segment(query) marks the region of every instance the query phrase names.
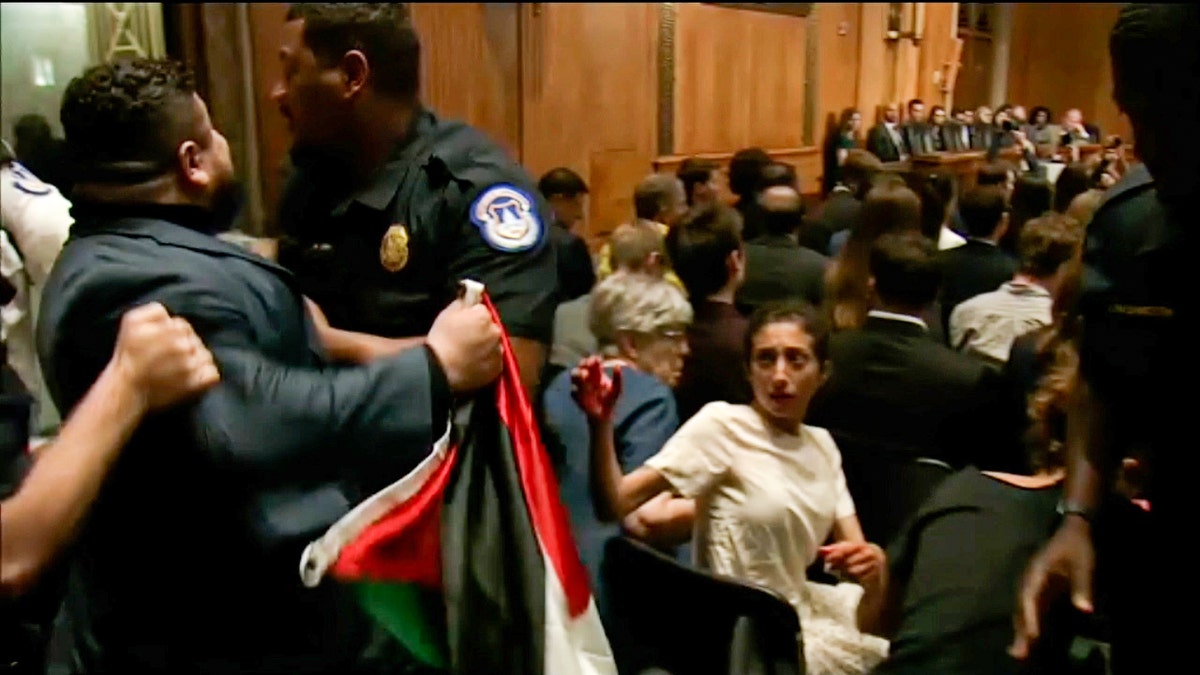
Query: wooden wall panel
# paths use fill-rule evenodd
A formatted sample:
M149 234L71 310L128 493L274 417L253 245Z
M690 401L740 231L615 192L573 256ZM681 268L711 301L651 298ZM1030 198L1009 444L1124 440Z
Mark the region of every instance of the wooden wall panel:
M891 62L884 36L888 6L884 3L857 3L860 14L859 69L852 75L857 78L857 106L864 116L864 125L868 128L878 121L878 115L882 106L892 96L890 66Z
M806 18L689 3L679 3L676 26L675 75L674 155L730 151L749 146L768 148L797 148L803 146Z
M1075 106L1083 112L1085 119L1099 126L1103 134L1117 134L1129 141L1129 128L1112 99L1112 83L1107 46L1108 36L1121 8L1116 4L1021 4L1015 6L1008 86L1009 99L1029 107L1044 105L1050 107L1056 122L1066 110Z
M411 3L412 18L422 43L422 97L440 116L466 121L479 128L505 147L514 157L518 157L521 149L519 67L518 3Z
M523 164L535 177L556 166L566 166L580 173L590 185L588 220L583 233L594 245L619 225L633 219L632 192L635 184L651 170L656 141L658 5L651 3L523 3L521 21Z
M818 140L823 140L827 131L836 124L842 110L858 106L858 81L860 34L860 9L858 3L821 3L816 5L813 15L808 18L818 22L818 67L817 100L819 108L818 121ZM866 111L865 122L869 128L871 111Z
M944 66L954 58L957 28L957 3L926 3L924 13L925 17L924 36L920 46L920 62L917 80L917 95L925 101L928 106L949 104L949 93L943 91Z
M250 180L257 179L261 186L264 211L264 234L277 235L276 211L286 176L288 151L290 144L286 123L270 95L281 74L281 69L278 55L283 27L288 9L287 3L248 3L254 69L253 75L257 121L257 137L260 156L260 176L246 178Z

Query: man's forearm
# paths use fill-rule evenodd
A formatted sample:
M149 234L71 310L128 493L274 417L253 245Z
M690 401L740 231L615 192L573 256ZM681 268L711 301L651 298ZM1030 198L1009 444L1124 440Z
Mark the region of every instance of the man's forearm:
M51 559L66 545L97 495L109 468L145 414L146 403L129 382L109 365L69 417L56 440L38 453L38 458L19 491L3 503L0 513L0 557L3 595L18 595L31 586Z
M330 357L336 362L364 365L378 359L424 344L424 336L405 338L388 338L334 328L327 328L321 330L321 340Z
M547 350L545 345L535 340L526 338L512 337L510 341L518 363L521 382L532 401L540 381L541 372L546 360Z

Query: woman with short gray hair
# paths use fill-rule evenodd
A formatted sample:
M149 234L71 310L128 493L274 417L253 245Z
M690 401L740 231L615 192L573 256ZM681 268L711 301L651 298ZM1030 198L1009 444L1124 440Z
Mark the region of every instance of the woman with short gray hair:
M632 471L658 452L680 426L672 387L678 382L687 353L686 330L692 320L692 309L680 289L660 277L633 272L617 272L600 282L592 291L589 325L597 340L605 369L610 375L619 366L623 377L623 389L614 409L613 426L618 458L624 471ZM694 508L688 500L658 500L631 514L622 525L602 523L596 519L590 491L590 435L586 416L573 399L569 368L550 383L544 395L546 445L563 458L559 471L561 499L568 510L581 558L589 572L601 616L619 666L631 640L622 633L622 621L611 613L600 574L606 542L625 531L666 550L690 540ZM679 559L686 559L685 552L677 551Z

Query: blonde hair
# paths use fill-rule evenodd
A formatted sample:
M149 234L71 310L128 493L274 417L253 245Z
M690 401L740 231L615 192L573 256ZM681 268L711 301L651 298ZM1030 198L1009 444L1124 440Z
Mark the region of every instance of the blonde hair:
M611 354L616 346L618 333L625 332L652 333L667 327L688 325L692 322L693 314L691 306L680 290L670 283L658 277L634 272L616 272L598 284L592 291L589 318L589 327L603 353Z
M610 236L609 245L612 270L641 271L651 255L657 253L661 259L665 259L666 255L664 238L656 225L643 221L638 221L631 224L624 224L617 227Z

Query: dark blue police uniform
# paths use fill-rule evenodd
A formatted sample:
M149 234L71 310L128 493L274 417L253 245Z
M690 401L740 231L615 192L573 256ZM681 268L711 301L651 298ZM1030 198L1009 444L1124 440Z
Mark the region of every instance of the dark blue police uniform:
M1146 555L1147 547L1169 545L1163 523L1182 515L1183 491L1177 482L1195 475L1181 470L1182 454L1192 452L1182 431L1190 413L1181 404L1194 399L1181 386L1187 361L1182 339L1185 320L1180 317L1188 291L1181 224L1160 201L1147 168L1139 163L1110 189L1088 228L1084 257L1085 267L1080 306L1083 322L1079 372L1106 405L1104 428L1112 457L1136 456L1149 460L1151 480L1145 492L1153 507L1149 515L1110 505L1102 508L1096 527L1096 581L1102 612L1107 599L1112 620L1114 673L1160 672L1182 654L1183 644L1164 636L1178 618L1161 606L1180 577L1166 579L1167 586L1155 589L1146 574L1153 573L1152 557Z
M110 359L122 313L152 300L189 321L215 356L223 381L194 404L146 417L105 482L76 548L66 606L73 673L248 675L253 674L326 675L367 673L361 658L370 637L370 622L335 584L303 589L297 573L302 548L363 498L415 467L445 427L451 394L437 360L425 349L413 349L360 368L328 368L301 299L287 270L211 235L212 215L193 206L92 206L76 203L72 233L46 284L38 330L39 355L55 402L65 411L77 404Z
M454 299L459 279L472 278L484 283L510 335L550 343L558 286L555 248L549 242L550 210L526 172L482 133L462 123L441 121L428 110L418 110L409 133L366 186L350 187L334 167L318 162L299 162L280 206L281 239L279 261L296 274L303 292L319 304L333 327L389 337L425 336L438 313Z

